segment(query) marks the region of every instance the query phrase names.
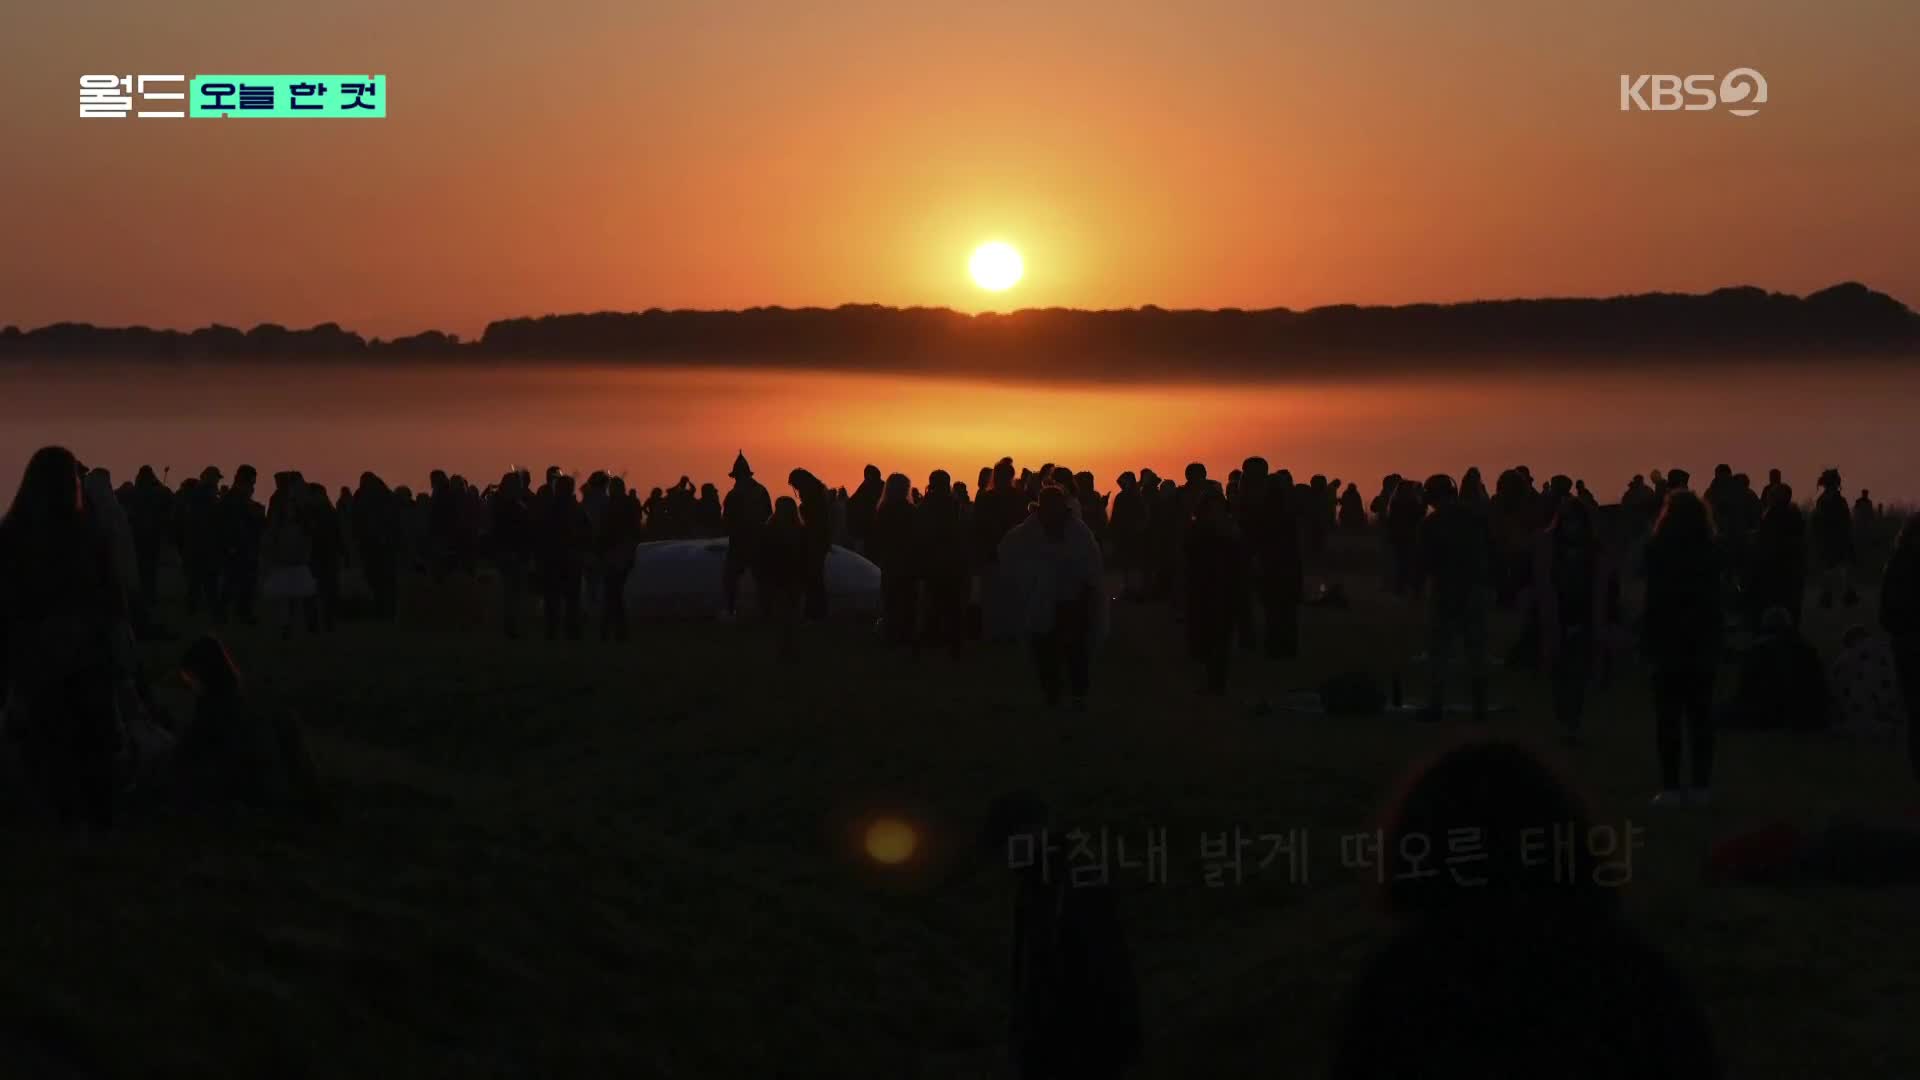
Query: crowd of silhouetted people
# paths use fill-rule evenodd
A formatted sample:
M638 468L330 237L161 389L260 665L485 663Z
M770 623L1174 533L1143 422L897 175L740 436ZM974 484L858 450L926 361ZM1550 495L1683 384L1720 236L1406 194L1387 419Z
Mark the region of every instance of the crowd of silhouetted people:
M744 580L752 580L757 610L780 623L790 652L796 623L828 616L827 556L837 546L862 554L880 570L880 632L894 646L958 651L977 638L1023 641L1046 702L1085 707L1111 598L1169 610L1206 693L1223 694L1245 653L1284 662L1300 652L1302 607L1346 604L1348 585L1335 570L1312 596L1305 585L1337 536L1380 545L1385 591L1424 605L1425 700L1410 708L1422 720L1440 720L1461 671L1472 716L1485 720L1493 666L1541 670L1563 738L1579 739L1590 688L1612 674L1633 642L1650 671L1663 801L1703 800L1710 789L1719 727L1817 727L1841 709L1895 728L1919 706L1913 527L1901 529L1882 575L1877 632L1863 622L1850 630L1844 656L1825 664L1798 633L1807 597L1824 608L1862 603L1853 578L1884 511L1864 491L1850 503L1837 470L1824 470L1808 510L1776 469L1761 488L1723 464L1700 492L1681 468L1634 477L1616 501L1603 505L1584 482L1559 474L1540 484L1526 466L1503 470L1489 489L1478 469L1417 480L1390 474L1369 501L1355 484L1316 475L1304 482L1254 456L1221 481L1195 462L1177 480L1128 470L1104 493L1091 473L1053 464L1021 469L1009 458L979 469L973 489L936 469L923 485L870 465L850 492L795 468L777 499L738 454L726 493L686 478L643 495L613 474L511 471L486 488L436 470L418 493L368 472L333 496L295 471L277 472L263 504L257 469L210 467L172 487L146 466L124 485L53 447L33 458L5 523L9 686L46 671L35 650L65 651L56 668L111 669L102 628L125 624L133 637L164 635L159 574L165 552L176 554L187 614L210 625L268 619L284 634L332 631L349 613L343 575L358 567L355 619L397 620L405 581L477 574L484 564L497 575L504 634L520 637L536 600L546 638L582 638L591 611L602 639L628 638L627 582L642 543L724 537L721 616L738 616ZM1511 647L1490 641L1490 612L1517 607L1524 629ZM1715 701L1715 672L1733 660L1741 674L1731 700Z
M1877 628L1858 621L1829 665L1800 632L1806 597L1825 608L1862 605L1855 577L1886 513L1864 493L1850 503L1835 470L1822 472L1808 510L1776 470L1762 488L1722 465L1700 492L1684 469L1638 477L1609 505L1576 479L1506 469L1489 489L1479 473L1386 478L1370 502L1352 482L1294 476L1252 456L1220 482L1196 462L1176 481L1142 468L1100 492L1093 475L1052 464L1020 470L1010 458L979 470L974 489L937 470L922 484L870 465L851 492L795 468L776 498L737 455L728 492L686 479L643 495L614 475L512 470L484 489L436 470L419 493L369 474L334 496L293 470L277 473L262 505L257 470L209 468L173 487L148 467L123 486L52 446L32 456L0 528L0 577L6 744L16 785L56 819L104 828L131 786L175 805L275 802L312 783L297 726L249 715L238 669L216 636L193 637L179 666L199 697L193 717L174 719L156 705L135 645L170 638L159 568L176 555L184 613L208 625L267 620L284 636L400 617L405 582L496 574L505 635L519 637L536 597L546 638L583 638L589 609L604 640L627 639L626 581L645 542L724 537L719 616L738 618L751 579L757 614L778 623L789 654L797 623L830 615L825 565L836 546L864 554L880 571L880 636L891 647L959 652L982 638L1022 642L1045 703L1085 709L1112 599L1130 603L1180 626L1201 687L1224 694L1246 654L1283 666L1302 652L1302 608L1351 603L1331 547L1379 545L1383 591L1421 605L1427 699L1407 708L1425 722L1444 718L1456 672L1464 668L1470 714L1486 720L1493 666L1540 670L1563 738L1580 738L1589 692L1635 644L1649 674L1662 805L1708 799L1722 727L1818 727L1837 714L1858 727L1906 728L1914 773L1920 778L1920 527L1907 518L1880 571ZM1559 1045L1613 1064L1597 1075L1709 1075L1717 1067L1704 1020L1663 959L1620 919L1611 889L1553 888L1504 840L1478 871L1494 887L1463 889L1457 875L1385 894L1406 929L1358 984L1337 1043L1335 1075L1411 1075L1450 1061L1522 1076L1525 1056ZM1111 1075L1140 1052L1132 973L1110 897L1019 875L1015 1052L1031 1075L1062 1075L1063 1040L1093 1032L1095 1075ZM1477 829L1505 837L1523 825L1588 821L1572 790L1525 750L1475 742L1424 767L1389 811L1387 837ZM989 841L1051 820L1035 796L996 807ZM1488 623L1495 608L1515 609L1523 631L1498 657ZM1738 677L1729 700L1716 700L1716 672L1731 661ZM1492 1044L1521 1056L1501 1064L1473 1057ZM1601 1035L1595 1012L1620 1020L1621 1038ZM1485 1029L1521 1016L1526 1038ZM351 599L342 579L356 567L365 590Z

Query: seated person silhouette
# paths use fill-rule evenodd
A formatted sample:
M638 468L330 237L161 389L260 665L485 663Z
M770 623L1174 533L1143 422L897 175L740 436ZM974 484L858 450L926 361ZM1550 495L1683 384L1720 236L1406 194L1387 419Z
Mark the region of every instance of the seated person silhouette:
M1828 726L1829 692L1825 670L1817 651L1802 635L1786 608L1775 606L1763 614L1761 635L1742 657L1735 691L1722 712L1721 725L1729 729L1810 731Z

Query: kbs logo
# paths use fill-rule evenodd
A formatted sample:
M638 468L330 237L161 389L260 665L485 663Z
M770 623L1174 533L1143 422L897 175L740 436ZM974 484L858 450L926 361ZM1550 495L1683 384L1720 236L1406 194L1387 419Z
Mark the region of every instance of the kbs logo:
M1711 75L1641 75L1636 78L1625 74L1620 75L1620 111L1708 111L1720 106L1733 106L1727 110L1735 117L1752 117L1760 110L1755 107L1768 101L1768 83L1756 69L1740 67L1719 78Z

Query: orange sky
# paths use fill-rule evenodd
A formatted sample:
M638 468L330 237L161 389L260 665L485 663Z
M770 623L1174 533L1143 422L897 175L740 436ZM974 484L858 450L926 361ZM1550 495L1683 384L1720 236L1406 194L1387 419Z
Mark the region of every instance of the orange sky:
M1705 288L1741 282L1796 292L1856 278L1920 305L1920 5L1903 0L1584 5L1488 0L1454 3L793 4L328 0L319 4L98 0L10 6L0 20L1 137L0 323L307 324L328 320L389 337L433 326L473 335L492 317L607 308L868 302L961 306L1262 306ZM76 117L81 73L361 72L390 76L390 118L372 122L89 120ZM1772 97L1759 116L1620 113L1620 72L1719 73L1746 64L1768 76ZM979 292L964 273L971 248L998 237L1023 251L1028 278L1000 297Z

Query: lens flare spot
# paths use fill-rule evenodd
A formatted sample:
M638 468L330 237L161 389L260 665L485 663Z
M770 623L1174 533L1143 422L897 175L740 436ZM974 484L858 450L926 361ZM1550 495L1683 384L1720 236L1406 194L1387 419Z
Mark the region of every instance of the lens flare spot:
M909 860L918 848L918 837L914 829L908 823L892 818L883 818L870 823L865 832L864 845L869 857L882 865L899 865Z

